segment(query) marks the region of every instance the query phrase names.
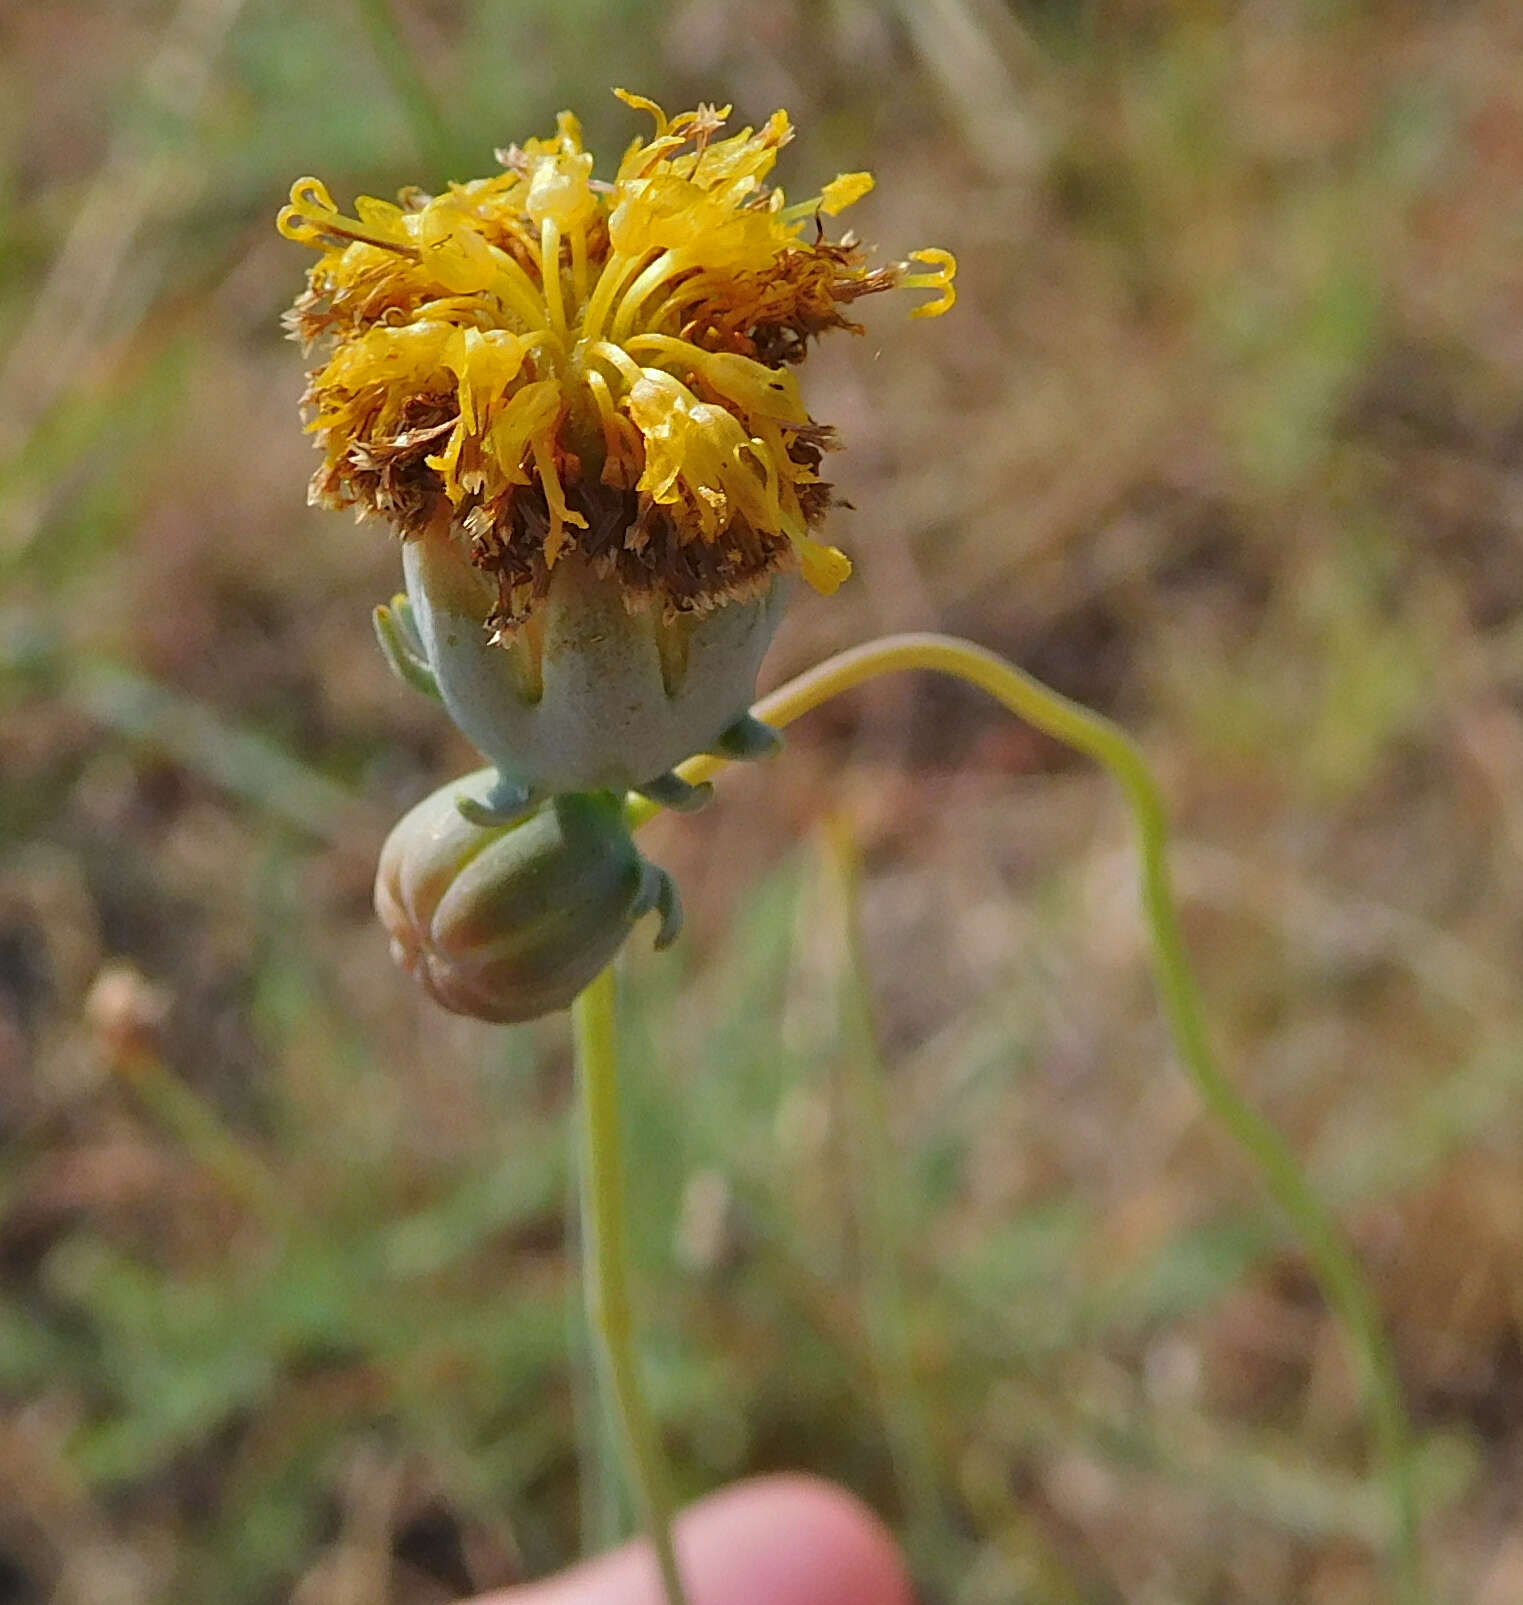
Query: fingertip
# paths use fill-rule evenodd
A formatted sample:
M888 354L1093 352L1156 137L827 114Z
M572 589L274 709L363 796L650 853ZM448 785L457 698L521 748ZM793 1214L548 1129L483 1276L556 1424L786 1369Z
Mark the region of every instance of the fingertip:
M675 1540L691 1605L914 1605L909 1578L899 1547L879 1518L856 1497L819 1478L789 1473L751 1480L707 1497L679 1516ZM546 1583L480 1600L476 1605L663 1605L659 1580L647 1545L631 1545Z
M758 1479L725 1490L696 1505L679 1526L679 1550L690 1565L697 1605L912 1605L910 1582L899 1546L877 1515L855 1496L822 1479L802 1474L784 1474Z

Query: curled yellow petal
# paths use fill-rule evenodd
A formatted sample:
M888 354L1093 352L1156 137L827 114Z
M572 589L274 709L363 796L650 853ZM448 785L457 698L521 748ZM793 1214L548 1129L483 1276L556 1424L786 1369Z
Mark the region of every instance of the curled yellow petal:
M307 176L296 180L289 193L289 204L278 213L276 226L282 236L297 243L312 244L321 243L322 225L328 217L337 217L337 209L326 186L316 177Z
M317 178L309 176L298 180L290 190L290 203L277 215L277 229L285 237L299 243L322 246L337 241L370 244L408 254L416 254L402 223L403 215L398 207L364 197L358 202L359 218L349 218L339 212L326 186Z
M656 125L656 137L660 138L666 135L670 126L669 120L661 107L649 98L615 87L613 92L616 97L631 108L648 112L654 118Z
M953 284L957 270L957 263L952 253L939 248L911 252L911 259L929 264L935 270L929 273L907 275L900 281L905 288L935 288L941 292L937 299L916 307L911 315L915 317L939 316L949 310L955 304L956 296Z

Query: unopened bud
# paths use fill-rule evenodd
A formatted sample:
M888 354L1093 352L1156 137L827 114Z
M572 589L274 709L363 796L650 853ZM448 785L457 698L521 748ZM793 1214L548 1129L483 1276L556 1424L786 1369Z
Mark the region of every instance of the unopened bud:
M681 919L674 886L665 872L642 857L623 818L622 799L611 793L563 793L511 825L481 827L462 816L457 799L482 783L475 774L451 783L417 805L396 825L381 852L375 891L376 912L392 938L392 955L442 1006L454 1012L501 1024L528 1020L564 1008L611 961L639 918L654 909L662 915L656 945L663 948L676 938Z

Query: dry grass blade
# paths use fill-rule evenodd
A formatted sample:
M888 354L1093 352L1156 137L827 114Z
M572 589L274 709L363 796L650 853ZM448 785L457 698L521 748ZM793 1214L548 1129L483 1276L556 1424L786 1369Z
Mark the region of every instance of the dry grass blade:
M241 11L245 0L182 0L142 76L138 94L141 121L119 130L84 198L50 272L35 297L31 313L0 372L0 389L10 400L0 419L0 462L21 454L34 427L80 378L96 379L90 354L108 332L116 294L143 235L174 208L178 189L190 180L184 155L175 145L193 121L210 86L217 54ZM35 529L35 514L23 506L9 527L0 523L0 551L24 548Z

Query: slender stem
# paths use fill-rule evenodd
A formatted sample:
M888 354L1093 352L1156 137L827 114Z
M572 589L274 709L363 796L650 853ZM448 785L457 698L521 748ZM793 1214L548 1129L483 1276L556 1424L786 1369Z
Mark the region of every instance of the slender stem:
M379 62L405 112L421 154L433 170L433 179L441 184L448 178L455 154L452 134L436 99L419 66L414 53L399 26L390 0L356 0L357 7Z
M573 1428L578 1468L578 1502L580 1545L583 1554L597 1554L614 1547L624 1535L621 1449L611 1408L603 1393L596 1343L590 1328L585 1296L578 1290L566 1300L567 1343L570 1362ZM581 1209L583 1164L579 1161L569 1168L568 1220L577 1220L576 1241L566 1245L582 1268L584 1283L591 1274L582 1234Z
M612 969L607 969L578 996L572 1008L582 1129L581 1204L584 1288L589 1324L600 1352L604 1377L621 1427L628 1469L659 1567L667 1605L686 1605L672 1538L672 1500L659 1437L643 1391L634 1341L629 1287L622 1135L620 1131L615 981Z
M1150 940L1155 977L1180 1062L1202 1100L1257 1170L1265 1186L1289 1219L1353 1350L1393 1511L1389 1562L1402 1605L1419 1605L1425 1598L1412 1435L1394 1357L1374 1296L1335 1218L1312 1188L1283 1137L1249 1104L1217 1063L1205 1029L1202 1003L1183 940L1167 862L1168 829L1162 799L1139 748L1120 727L1049 689L987 649L953 638L924 633L883 638L830 658L762 699L753 711L760 720L781 727L842 692L886 673L915 668L945 673L977 686L1033 726L1100 762L1121 785L1138 838L1141 903ZM706 754L679 767L681 778L695 783L716 773L726 761ZM640 823L657 809L638 799L626 809L632 823Z

